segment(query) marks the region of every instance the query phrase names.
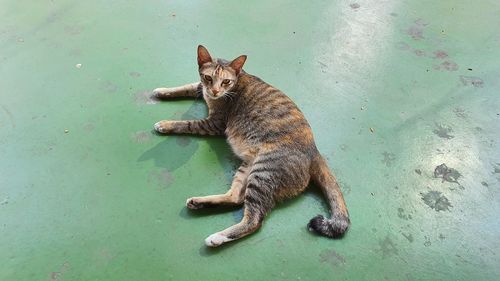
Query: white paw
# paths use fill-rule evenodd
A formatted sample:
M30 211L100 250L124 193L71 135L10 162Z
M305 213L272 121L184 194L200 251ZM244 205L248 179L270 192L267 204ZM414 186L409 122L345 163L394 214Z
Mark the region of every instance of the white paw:
M158 97L166 97L170 95L170 92L168 88L157 88L153 90L153 96Z
M164 133L164 130L161 125L161 121L159 122L158 122L154 124L154 128L157 132Z
M217 247L223 244L232 240L225 236L219 233L214 233L205 239L205 244L209 247Z

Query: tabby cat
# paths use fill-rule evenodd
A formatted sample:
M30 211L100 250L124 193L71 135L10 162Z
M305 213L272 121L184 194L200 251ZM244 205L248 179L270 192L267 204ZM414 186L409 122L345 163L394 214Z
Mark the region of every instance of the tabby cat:
M317 150L311 129L303 114L292 101L284 93L255 76L249 74L242 70L247 57L243 54L232 61L212 58L206 48L200 45L197 50L200 82L172 88L156 88L153 93L157 98L164 99L183 97L203 97L208 107L208 117L200 120L178 121L165 120L156 123L153 129L163 134L225 135L233 151L243 161L234 177L230 190L224 194L189 198L186 203L188 208L195 209L219 205L244 205L244 213L242 221L205 239L206 246L215 247L227 242L241 238L254 232L260 227L265 217L278 201L296 196L305 190L311 179L320 187L328 199L331 209L331 220L319 215L310 220L307 228L322 235L333 238L341 237L347 230L350 224L348 212L340 189L325 160Z

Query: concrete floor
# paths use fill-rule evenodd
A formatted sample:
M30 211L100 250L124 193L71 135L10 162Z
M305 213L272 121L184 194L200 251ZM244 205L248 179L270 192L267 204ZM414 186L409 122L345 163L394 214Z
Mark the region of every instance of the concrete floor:
M500 148L500 63L500 3L496 1L149 1L28 1L0 0L0 264L0 280L465 280L498 280L500 273ZM312 125L318 145L340 180L352 218L352 228L342 240L331 240L310 234L305 227L311 216L328 212L322 196L314 189L274 210L259 233L217 250L206 249L203 238L240 220L242 211L233 209L188 212L184 206L186 197L219 193L227 190L236 162L223 138L157 136L150 131L157 120L199 118L207 113L202 101L180 101L160 103L147 99L151 89L161 86L175 86L197 80L195 47L202 42L213 54L231 59L241 54L249 55L245 69L283 90L296 101Z

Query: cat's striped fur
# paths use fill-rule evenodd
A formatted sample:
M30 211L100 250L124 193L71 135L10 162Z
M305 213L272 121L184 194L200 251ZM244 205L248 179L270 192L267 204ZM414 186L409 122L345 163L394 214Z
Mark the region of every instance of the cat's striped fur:
M253 233L260 227L265 217L278 201L296 196L303 192L311 179L322 189L328 200L331 207L331 218L327 219L319 214L308 223L309 229L326 236L334 238L342 236L347 230L350 224L348 212L340 189L326 162L317 150L311 129L303 114L285 94L255 76L245 73L242 68L247 56L241 56L231 62L219 59L213 60L204 46L198 46L198 60L201 82L174 88L159 88L153 91L158 98L166 99L176 97L194 97L203 96L209 108L208 118L200 120L176 121L161 121L155 124L155 131L166 134L225 135L235 154L244 161L236 173L230 190L226 194L191 198L187 200L187 207L193 209L217 205L237 205L244 204L244 215L241 222L222 231L209 236L205 241L208 246L217 246Z

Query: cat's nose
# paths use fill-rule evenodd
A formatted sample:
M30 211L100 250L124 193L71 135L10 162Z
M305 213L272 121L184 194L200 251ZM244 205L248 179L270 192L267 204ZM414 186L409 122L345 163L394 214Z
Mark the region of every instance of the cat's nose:
M216 95L219 93L219 90L213 89L212 90L213 94Z

